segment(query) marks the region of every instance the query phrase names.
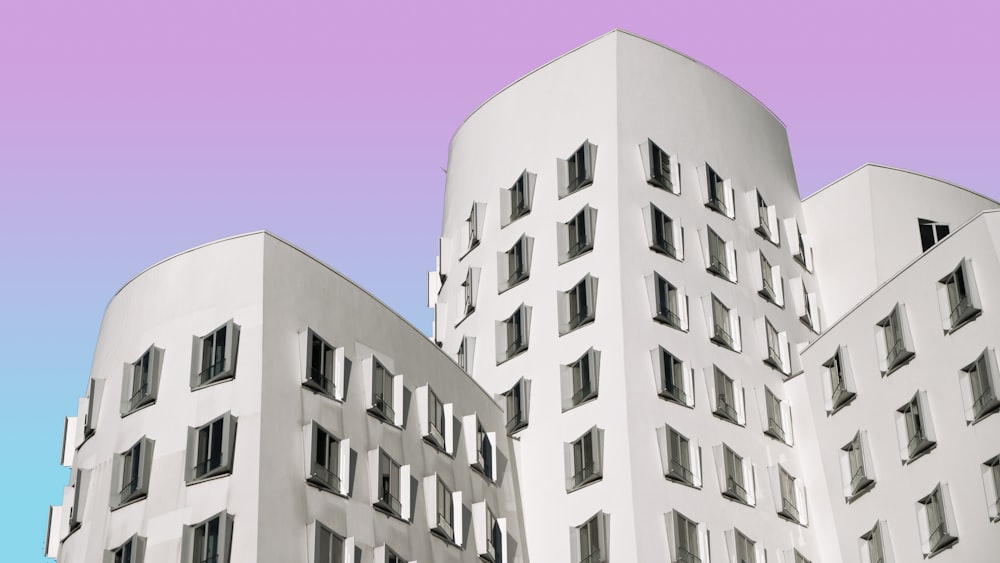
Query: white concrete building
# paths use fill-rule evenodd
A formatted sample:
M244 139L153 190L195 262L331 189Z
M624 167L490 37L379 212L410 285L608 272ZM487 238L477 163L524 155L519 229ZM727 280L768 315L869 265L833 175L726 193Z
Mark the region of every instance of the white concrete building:
M993 307L1000 307L997 203L958 187L911 173L868 164L802 201L797 190L785 128L771 112L730 80L679 53L615 30L530 73L483 104L461 125L451 144L437 269L428 277L434 344L343 277L266 232L227 239L170 258L132 279L111 301L102 325L88 390L77 416L68 419L63 462L74 469L62 505L51 510L47 554L65 562L164 563L479 561L496 563L755 562L996 561L1000 554L1000 384Z

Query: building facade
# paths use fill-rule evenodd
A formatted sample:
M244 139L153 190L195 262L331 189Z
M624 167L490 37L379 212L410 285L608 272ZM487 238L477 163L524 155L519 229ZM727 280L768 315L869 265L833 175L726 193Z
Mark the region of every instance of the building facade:
M428 301L435 315L430 341L365 292L307 255L266 232L225 239L170 258L135 277L112 299L102 324L89 386L76 417L67 418L63 462L73 469L62 507L51 508L46 552L61 562L165 563L308 562L681 562L994 561L1000 549L1000 384L992 306L1000 306L996 202L939 180L868 164L801 201L783 123L746 91L694 60L634 35L615 30L528 74L483 104L460 127L451 142L437 268L429 276Z

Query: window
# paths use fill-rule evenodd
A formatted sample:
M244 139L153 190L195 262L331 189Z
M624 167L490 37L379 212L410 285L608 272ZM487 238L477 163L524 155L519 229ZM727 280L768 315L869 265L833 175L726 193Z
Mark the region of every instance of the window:
M867 441L867 434L859 431L850 442L841 448L841 464L844 481L844 492L845 498L849 503L872 488L875 484L873 467Z
M608 563L609 559L608 552L608 545L609 515L603 512L599 512L583 523L572 530L572 552L571 556L574 563Z
M228 412L202 426L188 428L187 450L188 464L186 475L186 482L193 483L215 476L232 473L233 467L233 460L237 423L237 419Z
M808 291L804 283L802 283L802 313L799 320L811 330L818 333L819 325L819 321L818 314L816 309L814 295Z
M701 563L702 559L701 536L699 532L699 525L677 511L673 511L673 534L670 546L672 551L670 560L674 563Z
M559 160L558 174L559 178L559 198L565 197L593 183L597 146L588 141L583 143L572 155L565 160Z
M154 442L147 438L143 437L126 451L115 455L113 473L113 483L110 507L113 509L145 498L148 492Z
M778 479L780 494L780 506L778 509L778 514L787 519L797 523L802 523L804 514L802 514L802 504L798 490L799 486L797 480L788 473L780 464L777 468Z
M401 424L401 413L397 413L397 400L401 401L402 397L396 398L396 377L377 359L372 357L372 375L371 380L372 384L371 405L368 409L369 414L391 424Z
M988 460L981 465L981 469L984 487L986 494L987 507L989 517L992 522L1000 522L1000 454Z
M957 268L938 282L938 293L944 318L943 327L946 332L952 332L977 317L981 314L982 306L976 282L973 273L972 264L969 259L964 259Z
M696 443L669 425L657 427L657 437L659 445L664 475L669 480L697 488L702 486L701 476L700 449Z
M374 559L375 563L408 563L407 560L398 554L386 545L382 545L374 549Z
M591 348L573 363L561 367L562 409L565 411L597 397L598 393L598 381L600 358L600 352Z
M930 419L930 413L927 405L926 392L920 390L910 401L898 409L896 415L897 432L900 444L900 457L904 463L910 463L929 451L936 445L936 441Z
M321 523L315 522L314 526L315 542L315 552L314 557L311 563L344 563L345 559L345 539Z
M194 525L185 526L183 540L185 547L185 563L229 563L232 540L233 517L226 512L222 512L206 520Z
M130 364L125 364L121 406L120 411L123 417L143 407L154 403L156 399L163 354L163 350L152 345L139 359Z
M748 505L755 505L754 474L752 464L729 447L724 444L716 448L716 462L719 466L718 473L722 482L721 487L723 496Z
M342 398L337 384L342 384L341 363L343 359L343 351L335 348L309 328L305 335L307 340L306 347L306 358L307 372L302 386L324 395L338 399Z
M860 537L862 561L865 563L886 563L888 560L886 556L890 554L887 528L884 522L878 521L872 529Z
M803 555L796 549L792 549L787 555L789 563L811 563L811 561Z
M485 551L480 553L480 557L485 560L491 562L500 562L501 531L496 518L491 510L483 503L485 508L485 541L486 539Z
M918 227L921 241L922 251L926 251L936 244L942 239L948 235L950 231L949 226L946 224L924 219L918 219Z
M441 450L450 450L447 438L451 433L447 431L449 426L449 416L443 403L429 386L425 387L427 395L427 429L424 435L425 439Z
M522 378L515 383L513 387L504 394L506 410L506 427L508 434L512 434L524 428L528 425L528 412L530 393L530 380Z
M711 340L717 344L734 351L739 351L740 347L739 330L739 320L735 311L727 307L713 294L711 298L711 309L713 330Z
M463 290L463 314L462 319L469 315L475 311L481 268L469 268L465 279L461 285Z
M760 288L758 292L764 299L779 306L783 306L783 289L781 286L781 281L780 274L777 267L773 267L763 252L759 252L760 274Z
M75 480L73 483L73 502L70 508L68 522L69 534L81 527L83 519L84 507L87 497L84 491L89 481L89 472L82 469L77 469L75 473Z
M194 337L194 344L197 359L193 364L190 386L192 390L214 383L234 378L237 359L237 351L240 327L230 320L204 337Z
M846 347L839 347L833 357L822 365L827 374L823 381L826 389L826 409L828 414L832 414L852 401L856 396L853 378L850 372Z
M533 244L533 238L522 235L518 240L508 251L498 254L498 289L501 293L515 286L528 279L530 268Z
M803 266L806 270L811 272L813 269L813 260L812 249L806 236L802 231L801 227L795 222L796 240L797 246L793 251L793 258Z
M653 284L653 316L654 320L680 330L688 330L687 299L683 291L668 282L665 278L654 272L647 282Z
M650 140L640 144L641 153L646 174L646 181L651 185L658 187L675 194L680 194L679 163Z
M439 475L429 476L432 480L434 493L434 516L431 531L442 537L450 542L455 542L455 523L455 503L451 489L444 482Z
M495 478L494 469L494 464L495 452L494 441L479 420L474 414L475 424L475 458L471 465L475 469L481 473L489 479Z
M502 227L507 226L530 212L532 203L536 174L524 170L511 187L503 190L500 199L503 205L502 214Z
M782 346L781 337L770 321L765 318L764 322L766 341L767 353L765 362L782 371L785 371L783 355L788 355L783 353L784 346Z
M658 380L659 395L666 400L690 407L694 406L693 383L690 370L685 367L684 362L662 347L658 347L652 351L653 368Z
M727 217L734 218L733 198L731 186L710 166L705 164L705 172L707 179L706 206L715 211Z
M780 243L779 233L775 207L767 205L759 190L756 190L756 202L758 221L758 226L754 229L760 236L776 245Z
M737 281L736 270L735 251L731 242L724 241L714 230L709 227L707 229L708 253L708 271L718 276L733 282Z
M342 486L340 441L325 429L314 422L310 425L311 434L312 452L308 482L323 489L339 493L345 490Z
M113 549L108 551L105 561L109 563L143 563L144 557L146 538L138 535L133 535L121 545Z
M498 365L520 354L528 349L528 342L531 308L521 304L508 318L497 323L497 361Z
M714 391L715 403L713 412L717 416L731 422L741 425L745 423L743 403L743 391L732 379L717 367L713 367L714 373Z
M734 563L766 563L766 555L762 546L748 537L739 530L734 528L726 531L726 539L727 545L730 555L730 560Z
M485 213L485 205L477 202L472 205L470 214L466 221L466 250L470 251L479 245L480 241L482 224Z
M597 210L587 205L566 223L561 225L559 229L559 264L565 263L593 249L594 245Z
M904 365L914 357L914 349L908 326L906 322L905 307L901 304L897 304L889 315L876 325L876 331L877 335L876 342L880 358L880 367L883 375L887 375L896 369Z
M931 493L917 502L918 523L923 541L923 554L930 557L958 541L958 537L947 484L938 484Z
M469 361L467 347L467 342L466 337L463 337L456 355L456 362L460 368L467 372L469 371Z
M377 492L374 503L375 507L396 517L403 518L403 504L401 498L401 466L382 449L378 449L377 464Z
M787 406L765 386L764 389L765 407L765 411L767 419L764 433L783 442L790 444L790 417Z
M650 206L652 217L652 241L649 247L655 251L677 259L681 259L682 255L678 250L677 246L681 239L675 236L675 231L674 222L671 218L654 206Z
M603 431L595 426L586 432L579 438L570 444L566 444L567 472L567 491L570 492L590 483L601 480L602 474Z
M597 279L588 274L570 289L559 294L559 309L560 321L559 334L563 335L595 320L596 298L598 283Z
M86 440L96 432L96 428L104 382L103 380L91 379L89 386L87 398L87 410L84 416L83 438Z
M1000 409L1000 399L997 391L1000 386L1000 372L997 368L997 361L994 349L988 348L982 352L976 360L962 369L962 373L960 377L964 401L966 405L966 419L970 422L976 422Z

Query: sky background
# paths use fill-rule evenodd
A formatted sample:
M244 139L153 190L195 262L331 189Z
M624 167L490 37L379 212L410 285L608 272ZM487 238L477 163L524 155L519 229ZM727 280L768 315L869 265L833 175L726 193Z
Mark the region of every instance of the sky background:
M632 2L480 1L341 2L332 0L84 2L0 0L0 383L0 563L41 563L48 504L59 504L70 473L58 463L64 416L76 414L77 397L84 395L103 309L115 291L144 268L184 249L233 234L267 228L355 280L427 333L432 316L426 306L426 272L434 268L449 138L467 115L489 96L544 63L616 27L670 46L723 73L762 101L786 123L801 194L808 194L868 161L915 170L1000 198L996 169L1000 123L1000 3L852 0Z

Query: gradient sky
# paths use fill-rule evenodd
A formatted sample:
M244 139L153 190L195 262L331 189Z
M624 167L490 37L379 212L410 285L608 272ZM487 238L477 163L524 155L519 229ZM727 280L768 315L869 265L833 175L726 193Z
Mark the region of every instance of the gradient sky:
M69 470L58 466L63 417L76 414L77 397L84 395L103 308L117 289L142 269L178 251L229 235L266 228L326 262L367 288L425 332L430 330L424 274L434 265L449 139L457 126L482 101L520 76L616 26L672 47L729 76L775 112L788 128L801 194L806 195L868 161L920 171L1000 199L995 167L1000 127L1000 6L997 2L840 0L836 2L770 1L605 2L505 1L341 2L332 0L83 2L0 0L0 382L0 560L21 563L41 561L47 506L60 503Z

